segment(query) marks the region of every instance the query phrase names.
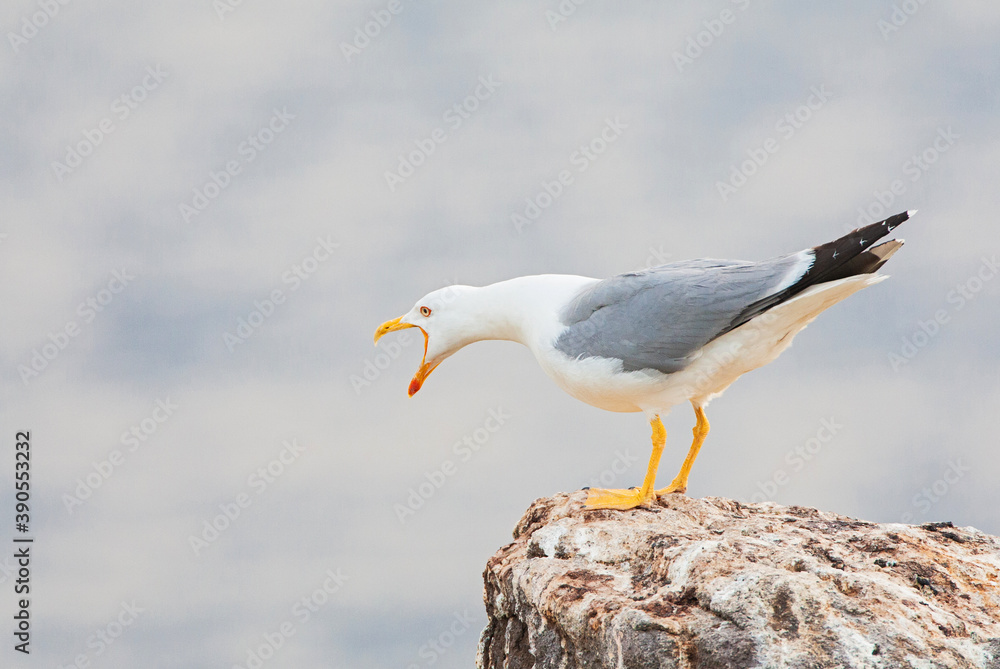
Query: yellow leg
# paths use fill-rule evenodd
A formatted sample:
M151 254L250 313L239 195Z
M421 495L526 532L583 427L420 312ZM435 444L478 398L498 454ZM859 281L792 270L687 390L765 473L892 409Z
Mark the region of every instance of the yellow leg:
M653 500L656 494L654 489L657 470L666 440L666 431L658 415L649 422L652 428L652 452L643 484L641 488L623 489L590 489L585 508L594 509L618 509L625 510L646 504Z
M710 428L709 423L701 406L694 406L697 422L693 430L694 439L680 471L667 488L656 491L657 495L672 493L685 493L687 489L687 482L691 469Z

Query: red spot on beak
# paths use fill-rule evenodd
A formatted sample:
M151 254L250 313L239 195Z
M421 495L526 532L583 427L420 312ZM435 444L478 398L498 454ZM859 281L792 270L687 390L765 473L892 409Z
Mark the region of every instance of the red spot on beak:
M437 366L439 363L431 364L424 362L411 380L408 390L408 394L411 398L422 387L423 383L430 374Z
M421 330L424 336L424 355L419 369L409 384L408 395L411 397L420 390L425 379L436 367L440 361L432 364L427 363L426 359L429 337L426 331L422 327L401 322L402 316L382 324L376 331L374 338L376 344L381 337L387 333L407 328L416 327Z

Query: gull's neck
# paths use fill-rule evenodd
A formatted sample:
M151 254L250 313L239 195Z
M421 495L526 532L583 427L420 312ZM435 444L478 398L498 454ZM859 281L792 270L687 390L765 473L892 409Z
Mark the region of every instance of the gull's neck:
M468 339L462 345L483 340L507 340L521 343L534 350L540 344L554 338L563 327L559 320L563 306L584 287L598 281L591 278L569 275L537 275L520 277L478 288L465 289L458 295L457 302L467 319Z

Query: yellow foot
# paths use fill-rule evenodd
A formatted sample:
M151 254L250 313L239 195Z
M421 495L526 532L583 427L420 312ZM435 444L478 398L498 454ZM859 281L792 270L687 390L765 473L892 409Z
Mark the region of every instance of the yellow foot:
M651 490L644 495L640 488L624 489L609 489L591 488L588 492L585 508L590 509L613 509L626 510L650 503L655 497L655 493Z
M686 493L687 485L686 481L680 482L675 480L667 487L655 491L655 495L659 496L673 493L677 493L681 494Z

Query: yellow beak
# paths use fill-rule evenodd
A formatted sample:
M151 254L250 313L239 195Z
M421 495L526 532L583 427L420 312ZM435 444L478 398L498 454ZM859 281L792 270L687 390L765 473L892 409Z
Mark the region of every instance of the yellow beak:
M410 383L408 389L408 396L412 397L417 391L419 391L424 381L429 375L440 363L430 364L423 362Z
M376 331L374 337L374 342L376 345L381 337L390 332L415 327L414 325L407 323L400 323L402 316L386 322L379 326Z
M408 395L412 397L421 387L428 375L441 363L427 364L426 359L428 342L429 338L427 332L415 325L407 323L400 322L402 317L398 317L384 323L377 328L374 337L374 341L376 345L380 338L390 332L414 327L418 327L424 335L425 340L424 345L424 356L420 367L412 379L408 389Z

